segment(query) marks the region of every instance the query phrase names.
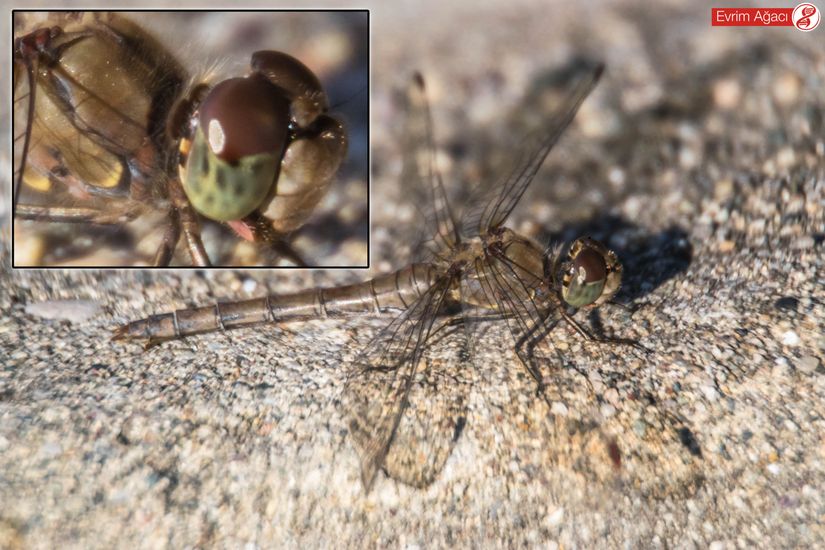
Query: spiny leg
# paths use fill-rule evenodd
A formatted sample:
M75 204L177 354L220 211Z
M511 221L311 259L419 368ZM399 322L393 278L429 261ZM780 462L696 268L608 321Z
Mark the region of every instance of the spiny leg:
M526 369L537 384L536 395L545 397L545 383L539 367L531 360L534 356L533 350L539 342L545 338L553 327L545 327L546 315L539 324L538 322L532 327L516 342L515 347L516 352Z
M169 212L169 220L160 245L153 259L152 265L159 267L165 267L169 265L172 259L176 247L180 237L180 221L177 209L171 208Z
M564 320L582 336L585 340L600 343L618 345L629 345L647 353L653 352L634 339L625 338L605 337L604 336L598 337L594 336L578 323L572 317L568 312L561 309L560 312Z
M284 234L278 232L273 229L272 220L266 216L258 212L254 212L242 220L245 229L249 231L249 237L253 242L262 244L266 246L278 257L282 257L299 267L308 267L307 263L300 254L291 245L286 239Z
M277 255L285 258L298 267L310 267L299 253L286 241L280 240L269 244L271 248Z
M200 233L200 225L197 214L189 202L184 192L178 179L169 180L167 187L172 206L178 213L180 229L186 240L186 245L194 265L207 267L212 266L203 244Z

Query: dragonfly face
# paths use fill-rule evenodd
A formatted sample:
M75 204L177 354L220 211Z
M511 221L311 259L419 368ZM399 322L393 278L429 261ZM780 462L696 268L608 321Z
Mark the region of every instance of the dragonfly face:
M169 263L182 236L194 264L208 265L210 261L200 240L200 222L205 219L228 225L241 238L268 246L284 244L283 237L303 225L328 190L348 150L344 124L326 113L329 104L318 78L296 58L276 51L257 51L252 57L250 74L214 84L199 84L186 93L186 73L173 56L139 26L118 15L95 13L25 34L15 42L15 216L19 219L118 226L155 214L151 227L166 224L167 228L152 262L161 266ZM144 263L148 260L123 258L124 263Z

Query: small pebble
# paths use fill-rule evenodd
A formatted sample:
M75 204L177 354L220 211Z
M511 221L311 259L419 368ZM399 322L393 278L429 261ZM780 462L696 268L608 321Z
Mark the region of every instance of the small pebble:
M735 188L732 179L726 178L717 181L714 187L714 198L718 201L724 201L729 199L733 194Z
M250 294L254 292L257 288L258 284L256 280L252 278L245 278L242 284L242 289L245 293Z
M699 161L699 157L695 151L688 147L682 147L679 152L679 162L681 167L686 170L689 170L695 167Z
M798 370L807 374L813 374L819 366L820 360L816 357L812 355L805 355L798 360L797 365Z
M551 512L545 519L545 526L549 528L554 527L560 525L563 520L564 516L564 507L559 507Z
M721 79L713 84L712 92L714 101L719 108L724 109L731 109L736 108L739 104L741 96L741 88L738 82L734 79Z
M28 304L25 308L25 313L43 319L54 320L64 320L73 323L83 322L96 315L100 309L96 302L88 300L48 300L50 301L39 302Z
M801 87L801 82L799 76L792 72L787 72L775 80L773 88L773 94L776 100L781 104L786 106L791 105L797 100Z
M624 185L625 181L625 173L620 167L614 167L609 170L608 176L608 180L615 188L620 188Z
M784 296L774 301L774 307L778 309L785 310L797 310L800 301L796 298L791 296Z
M792 330L787 330L782 336L782 344L788 346L795 346L799 344L799 336Z
M704 385L699 387L705 398L709 401L715 401L719 398L719 394L716 388L708 385Z
M793 149L789 147L785 147L778 152L776 159L777 165L781 168L786 169L794 165L795 161L795 154Z

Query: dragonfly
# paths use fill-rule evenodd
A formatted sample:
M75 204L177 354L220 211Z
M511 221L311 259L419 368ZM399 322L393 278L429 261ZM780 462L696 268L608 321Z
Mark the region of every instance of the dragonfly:
M435 159L432 123L423 77L415 76L410 90L401 181L412 181L429 196L429 208L422 213L433 234L421 244L412 264L361 283L280 294L153 315L115 328L114 339L152 345L198 333L227 330L259 323L278 323L351 316L393 316L346 367L346 379L341 395L350 436L359 454L363 487L369 491L381 470L396 480L415 487L426 487L438 477L465 422L466 398L472 384L468 373L481 368L479 351L487 347L487 326L503 326L522 370L554 413L573 405L572 395L590 384L586 375L562 367L552 334L562 323L587 342L625 346L644 357L650 352L634 339L603 335L576 321L574 314L610 303L620 288L623 268L616 254L600 242L584 235L567 247L544 247L504 225L546 158L600 78L604 66L586 67L561 104L524 142L512 168L501 177L478 185L459 216L449 199ZM616 439L601 432L589 439L601 445L609 473L637 454L623 453ZM693 446L692 455L701 454L690 431L677 417L653 413L670 430L669 437L680 446ZM558 420L558 449L584 445L569 443L573 432L592 431L593 422ZM627 448L659 448L665 429L646 431L651 442L634 441Z
M118 13L52 13L51 21L15 39L13 58L15 145L14 201L15 235L30 228L25 219L68 227L69 246L78 237L71 227L117 228L142 219L150 228L163 227L159 244L143 258L124 257L125 264L169 266L180 244L193 265L207 266L213 263L203 243L201 228L206 221L228 226L237 236L272 252L267 258L281 257L303 266L305 262L285 238L304 224L328 191L347 153L347 133L343 122L329 113L328 99L319 78L301 61L283 52L264 50L252 53L248 74L215 82L191 82L183 66L146 30Z

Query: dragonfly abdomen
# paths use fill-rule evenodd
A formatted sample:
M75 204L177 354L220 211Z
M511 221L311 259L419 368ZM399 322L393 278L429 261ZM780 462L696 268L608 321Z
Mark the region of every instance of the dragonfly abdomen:
M428 264L414 264L395 272L380 276L371 280L355 284L329 288L309 290L288 294L276 294L248 300L217 303L211 306L182 309L169 313L156 315L126 324L116 329L114 339L141 340L146 342L147 347L164 341L197 334L269 322L294 321L354 315L377 314L390 309L405 309L430 288L435 278L435 270Z

